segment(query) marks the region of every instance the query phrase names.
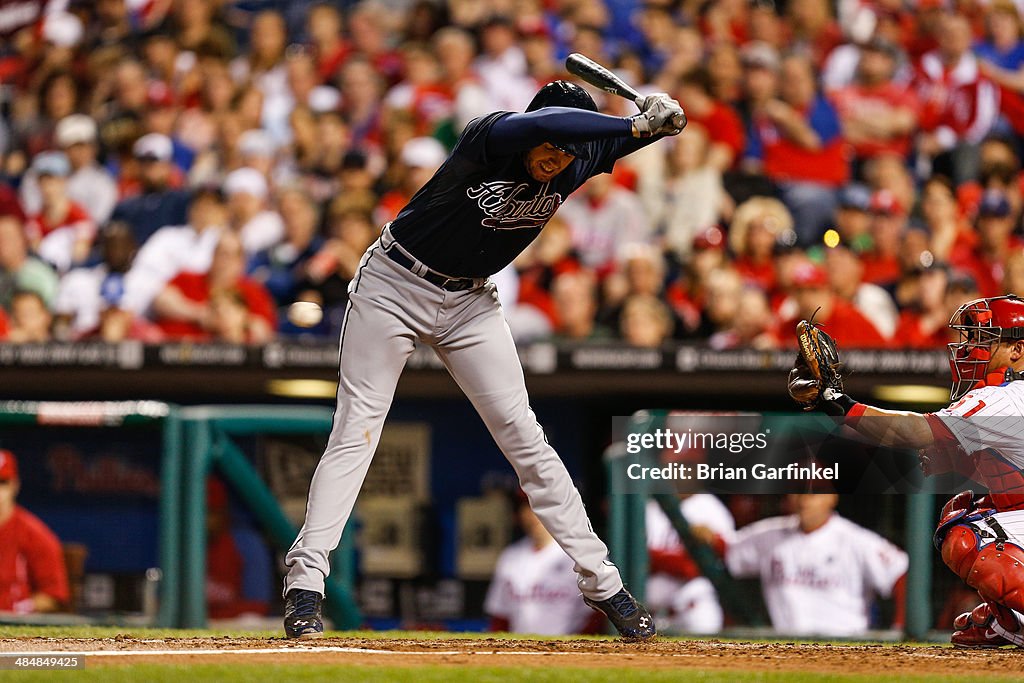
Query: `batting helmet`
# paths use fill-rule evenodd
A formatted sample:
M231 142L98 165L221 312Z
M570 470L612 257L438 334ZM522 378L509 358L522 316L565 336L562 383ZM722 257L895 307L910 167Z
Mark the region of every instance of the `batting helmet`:
M578 85L564 80L557 80L547 84L539 90L526 109L527 113L546 107L565 107L576 108L594 112L598 112L598 107L588 92ZM550 143L561 151L583 159L589 158L587 144L583 143L568 144L564 143Z
M990 377L988 365L991 359L993 345L999 342L1022 340L1024 336L1024 299L1012 294L990 298L973 300L962 305L953 315L949 323L950 328L959 332L961 341L948 344L953 385L951 389L951 400L957 400L975 387L1004 382L1005 369L999 369Z

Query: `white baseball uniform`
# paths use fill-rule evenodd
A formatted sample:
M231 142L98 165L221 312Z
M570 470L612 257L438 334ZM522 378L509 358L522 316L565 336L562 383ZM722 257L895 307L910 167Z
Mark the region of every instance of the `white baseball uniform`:
M562 635L581 633L594 612L581 601L573 562L553 540L539 550L528 536L506 547L499 557L483 608L488 615L509 620L509 632L548 635Z
M898 579L906 573L909 562L906 553L880 536L834 513L823 526L809 533L802 532L796 515L761 520L738 531L726 554L726 564L731 574L738 578L760 577L764 597L774 629L784 635L854 636L865 632L869 626L869 612L873 594L889 598Z
M1024 381L1012 381L1004 384L986 386L974 389L948 407L933 414L949 432L963 451L960 457L971 457L976 474L975 478L990 489L989 497L997 511L971 523L977 536L979 549L999 540L1000 535L1019 546L1024 547L1024 494L1020 487L1024 465ZM1024 641L1019 634L1010 634L997 623L992 628L1013 642L1024 647ZM943 435L933 428L941 447ZM1024 624L1024 614L1016 612L1019 621Z
M951 432L967 454L973 454L990 449L996 450L1001 459L1019 470L1024 469L1024 399L1024 381L1015 381L1000 385L991 385L972 390L950 406L934 413Z
M723 612L713 585L706 577L700 576L688 580L665 573L650 573L646 586L646 602L649 610L660 612L658 623L688 633L714 633L721 630L723 623ZM735 526L731 513L717 497L711 494L694 494L680 501L679 506L682 515L690 525L707 527L723 538L728 546L735 533ZM677 532L656 501L648 501L645 513L645 524L648 550L672 552L684 551Z

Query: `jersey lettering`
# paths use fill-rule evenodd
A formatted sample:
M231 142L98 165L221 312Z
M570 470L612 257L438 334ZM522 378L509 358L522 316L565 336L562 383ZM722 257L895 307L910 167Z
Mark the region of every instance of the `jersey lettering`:
M489 277L510 264L537 236L566 199L590 177L612 170L615 160L641 147L645 144L631 137L588 142L590 160L578 158L548 182L539 182L530 176L522 152L487 153L487 140L493 125L510 112L496 112L470 122L457 143L452 154L429 181L412 197L391 224L391 234L408 252L433 270L455 277Z
M562 203L562 197L559 193L547 194L540 192L531 198L519 198L530 186L526 183L517 183L513 181L494 181L482 183L478 186L466 188L467 197L476 200L479 207L486 216L481 222L484 226L500 230L508 230L536 228L542 227L551 217Z
M986 404L984 401L979 400L978 403L964 414L964 418L969 418L984 408Z

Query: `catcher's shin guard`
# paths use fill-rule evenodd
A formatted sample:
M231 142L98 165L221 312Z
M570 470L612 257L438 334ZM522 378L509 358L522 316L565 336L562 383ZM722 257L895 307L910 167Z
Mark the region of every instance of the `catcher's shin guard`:
M941 555L944 563L963 580L969 584L972 570L979 553L980 538L971 526L964 524L959 524L945 530L944 538L941 544Z
M1024 550L1012 543L995 542L988 545L979 552L970 572L970 579L966 582L974 588L987 600L1010 608L1019 612L1024 612Z
M1010 608L1019 612L1024 612L1024 551L1019 546L1004 539L998 539L981 548L981 539L973 524L957 524L948 530L942 542L941 551L944 563L987 601Z

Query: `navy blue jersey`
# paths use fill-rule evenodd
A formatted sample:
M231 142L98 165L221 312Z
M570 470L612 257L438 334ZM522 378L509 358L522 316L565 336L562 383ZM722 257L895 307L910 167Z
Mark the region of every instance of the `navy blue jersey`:
M656 139L637 140L631 136L629 120L578 110L561 109L556 126L577 125L571 134L550 127L530 132L505 148L488 139L495 124L511 114L500 111L471 121L442 167L414 196L391 224L391 234L407 251L435 271L454 277L485 277L500 271L532 242L565 199L591 176L611 171L615 161ZM576 156L567 168L545 184L533 179L525 168L524 155L531 148L549 141L581 142L587 146L587 160ZM591 141L580 139L589 132L580 129L579 122L595 126ZM530 115L514 115L521 120Z

